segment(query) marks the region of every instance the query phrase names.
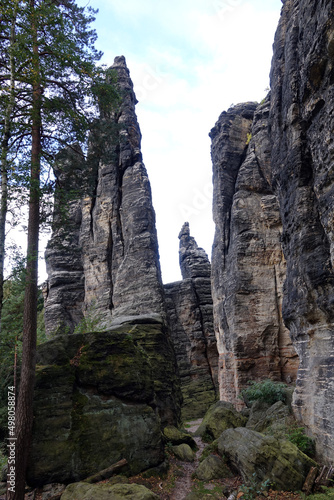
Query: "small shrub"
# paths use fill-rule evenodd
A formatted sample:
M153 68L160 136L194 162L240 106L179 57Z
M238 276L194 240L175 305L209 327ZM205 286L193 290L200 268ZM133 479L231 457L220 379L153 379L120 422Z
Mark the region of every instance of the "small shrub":
M272 486L269 479L266 480L260 483L258 482L257 478L256 473L254 473L251 480L249 485L241 485L240 489L243 493L242 498L246 500L251 500L255 499L259 496L263 496L264 492L268 490L270 486Z
M250 382L250 386L242 391L241 396L243 400L251 403L257 400L268 403L268 404L272 405L277 402L280 401L286 402L286 389L283 383L274 382L269 379L259 382L254 381Z
M294 427L296 428L289 429L287 433L287 437L289 441L296 445L303 453L311 457L313 457L315 453L315 447L314 440L309 437L305 434L305 429L302 427Z
M104 331L104 328L101 328L100 324L103 318L103 315L96 312L96 305L94 302L87 311L85 316L76 326L73 333L76 334L83 334L93 332L99 332Z
M247 145L249 144L252 138L252 133L247 133L247 137L246 144Z

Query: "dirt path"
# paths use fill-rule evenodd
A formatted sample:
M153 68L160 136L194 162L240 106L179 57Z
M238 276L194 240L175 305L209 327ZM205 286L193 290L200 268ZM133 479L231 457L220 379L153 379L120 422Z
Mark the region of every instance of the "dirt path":
M187 495L192 491L193 480L192 476L199 464L199 460L202 453L206 445L200 437L194 436L194 439L197 445L198 449L195 458L194 462L182 462L182 476L176 479L175 485L174 489L170 492L170 500L184 500ZM187 432L194 433L202 422L202 418L194 421L188 422L191 427L187 427Z

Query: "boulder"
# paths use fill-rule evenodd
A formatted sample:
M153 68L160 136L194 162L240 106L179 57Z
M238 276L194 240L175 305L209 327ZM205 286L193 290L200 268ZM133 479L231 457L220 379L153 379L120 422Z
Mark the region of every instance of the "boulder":
M43 486L41 494L41 500L54 500L57 498L61 498L62 493L65 491L66 485L57 483L51 483L53 484L48 484Z
M195 474L198 479L204 481L210 481L214 479L219 479L232 477L233 475L229 468L227 466L225 462L219 457L215 455L210 455L202 461L196 470Z
M275 404L269 407L262 402L256 401L252 406L251 411L246 427L259 432L266 433L270 431L272 432L276 429L285 428L288 421L291 417L291 413L288 406L281 401L276 402Z
M162 375L155 367L157 363L165 367L165 381L170 359L163 359L164 352L156 348L157 339L164 336L160 324L123 326L117 330L106 332L57 336L52 340L40 346L38 350L34 402L34 414L33 439L28 468L28 483L34 486L54 482L68 483L86 478L124 458L128 461L128 472L134 474L160 464L164 458L160 419L156 403L167 404L171 387L162 383ZM169 369L171 374L173 367L171 363Z
M255 431L245 428L227 429L218 440L218 450L220 454L227 458L228 462L238 473L242 475L243 480L246 484L253 480L255 475L256 479L259 483L268 480L270 481L272 487L279 490L301 490L307 475L311 467L316 465L315 462L301 452L297 447L287 440L279 440L271 436L264 435Z
M82 482L81 482L68 485L61 498L63 500L110 500L154 500L159 498L157 495L142 485L134 484L118 484L114 485L106 484L89 484Z
M188 445L184 443L177 446L173 446L171 449L174 454L179 460L189 462L193 462L195 457L195 454L189 445Z
M196 433L196 434L206 440L210 440L217 439L226 429L240 427L246 425L247 421L247 418L237 411L232 404L224 401L220 401L210 407Z
M197 450L197 446L195 441L191 435L185 432L180 430L173 426L168 426L163 429L163 434L167 442L169 442L173 444L174 445L178 445L184 443L188 444L193 450Z

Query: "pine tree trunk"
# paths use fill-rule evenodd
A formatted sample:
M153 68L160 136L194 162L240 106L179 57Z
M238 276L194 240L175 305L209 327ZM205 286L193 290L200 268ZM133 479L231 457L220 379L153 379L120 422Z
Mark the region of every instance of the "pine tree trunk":
M40 156L41 152L41 98L40 67L37 36L37 24L34 16L35 8L35 0L29 0L32 16L33 58L33 72L34 76L33 91L32 122L32 141L29 208L28 225L27 272L24 307L23 330L22 362L16 419L16 489L14 495L8 497L17 500L24 500L24 495L26 470L31 440L33 417L33 399L35 375L36 357L37 322L37 305L38 253L39 225Z
M15 102L15 69L14 50L15 38L16 20L18 4L18 0L16 0L14 5L10 36L9 62L10 70L10 96L8 106L7 106L4 118L4 134L2 142L1 161L1 193L0 216L0 333L1 331L1 317L3 301L4 267L5 247L5 240L6 234L5 232L8 207L8 157L9 143L11 132L10 122Z

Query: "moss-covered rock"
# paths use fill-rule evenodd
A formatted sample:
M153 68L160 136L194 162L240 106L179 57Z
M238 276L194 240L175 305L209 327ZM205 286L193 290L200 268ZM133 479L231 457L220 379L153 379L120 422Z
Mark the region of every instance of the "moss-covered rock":
M229 478L233 476L231 471L223 460L219 457L215 455L210 455L202 461L197 468L195 472L196 477L200 480L205 481L209 481L215 479Z
M28 468L28 481L32 486L53 482L65 482L78 481L99 471L124 458L128 461L127 472L133 474L158 465L164 458L161 430L161 418L167 423L177 423L180 413L174 361L167 356L164 326L160 324L124 325L118 329L108 332L59 336L40 346L38 351L34 403L34 415L33 441Z
M274 429L286 426L288 419L291 419L291 413L289 407L280 400L271 406L267 405L257 401L252 405L250 416L246 426L248 428L259 432L266 433L266 431L273 433Z
M217 395L212 383L212 379L209 373L198 373L197 377L185 376L181 378L181 388L183 400L182 407L182 419L186 421L191 419L203 417L211 405L212 405L218 400Z
M218 438L226 429L240 427L246 425L247 421L247 418L237 411L232 404L224 401L220 401L211 406L203 419L202 423L196 431L196 435L201 436L204 440L209 441Z
M243 479L246 484L253 480L255 476L259 483L263 481L269 480L273 487L280 490L301 490L307 475L311 467L315 465L315 462L305 455L294 445L290 442L285 440L279 440L271 436L261 434L255 431L245 428L227 429L218 440L218 450L220 454L227 458L229 463L242 475Z
M184 443L188 444L193 450L197 450L197 446L195 441L191 435L185 432L180 430L173 426L166 426L163 430L163 435L166 441L171 443L174 445L178 445Z
M115 500L154 500L159 498L158 496L144 486L135 484L118 484L114 485L106 484L89 484L82 482L69 484L66 489L61 498L63 500L110 500L110 499Z
M177 446L173 446L171 449L174 454L179 460L189 462L193 462L195 458L195 454L189 445L188 445L184 443Z

